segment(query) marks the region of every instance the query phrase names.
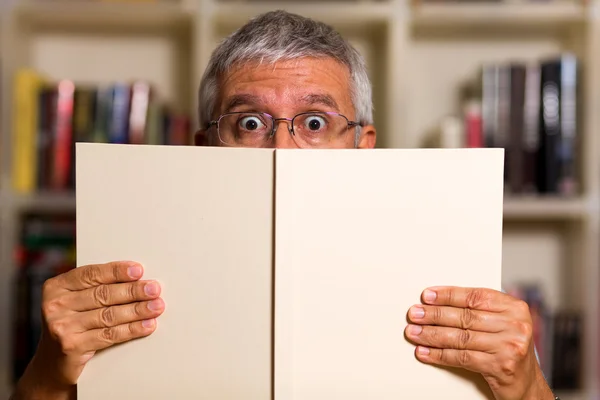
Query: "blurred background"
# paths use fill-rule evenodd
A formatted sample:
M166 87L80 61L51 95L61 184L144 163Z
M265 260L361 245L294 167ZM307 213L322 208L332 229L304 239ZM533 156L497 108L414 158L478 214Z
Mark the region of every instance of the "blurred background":
M600 156L597 131L600 127L600 2L596 0L332 0L324 1L215 0L0 0L0 398L6 398L35 350L40 328L40 288L45 279L75 266L75 201L73 193L73 141L188 145L196 125L196 90L208 59L217 42L260 12L281 8L319 19L338 28L365 56L374 87L375 114L380 147L501 147L506 149L503 262L503 285L509 292L528 301L534 318L535 340L546 377L564 400L599 399L600 367L598 345L599 324Z

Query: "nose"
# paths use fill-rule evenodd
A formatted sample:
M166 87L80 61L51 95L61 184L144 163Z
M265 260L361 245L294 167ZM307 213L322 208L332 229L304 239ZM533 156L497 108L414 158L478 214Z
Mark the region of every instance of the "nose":
M276 125L275 132L272 139L274 149L275 148L279 148L283 149L288 148L299 148L293 138L293 135L291 131L291 121L283 120L278 120L274 122Z

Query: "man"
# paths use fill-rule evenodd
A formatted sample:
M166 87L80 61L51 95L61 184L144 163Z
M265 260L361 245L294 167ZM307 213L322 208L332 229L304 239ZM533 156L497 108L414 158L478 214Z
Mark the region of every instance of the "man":
M198 145L293 148L353 148L370 149L375 146L376 131L372 123L371 89L363 58L329 26L298 16L283 12L271 12L252 20L218 47L213 54L202 81L199 94L201 130L195 136ZM43 305L44 331L36 354L18 385L15 399L72 399L75 395L75 385L85 365L98 350L152 334L156 327L156 320L165 310L158 283L141 280L144 266L128 261L85 266L48 280L43 289ZM483 374L498 400L549 400L554 398L537 363L532 338L532 321L526 304L503 293L491 290L453 287L425 288L420 303L409 310L398 310L398 318L408 311L409 321L404 334L416 345L416 357L424 363L459 367Z

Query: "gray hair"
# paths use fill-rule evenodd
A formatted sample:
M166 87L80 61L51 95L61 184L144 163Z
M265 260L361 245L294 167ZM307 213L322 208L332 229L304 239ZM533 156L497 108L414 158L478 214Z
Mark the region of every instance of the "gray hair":
M218 78L236 64L242 62L274 62L305 57L330 57L347 66L350 73L350 90L357 121L363 124L373 124L372 90L364 59L357 50L329 25L304 17L284 11L278 10L259 15L224 40L213 52L200 84L199 95L199 127L204 128L212 118L218 90Z

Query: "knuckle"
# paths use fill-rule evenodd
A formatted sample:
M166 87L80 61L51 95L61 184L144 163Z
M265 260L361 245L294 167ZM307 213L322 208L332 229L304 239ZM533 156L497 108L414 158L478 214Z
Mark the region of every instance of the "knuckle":
M470 353L467 351L463 350L459 352L457 359L458 364L462 367L466 367L470 364L471 358Z
M519 360L523 359L528 355L530 347L530 341L527 337L523 336L519 336L512 341L508 343L508 347L510 350L510 354L511 358Z
M100 321L103 326L108 327L113 326L115 322L115 315L113 307L105 307L100 313Z
M83 267L82 273L82 277L81 279L85 282L92 285L97 285L99 281L99 271L97 267L93 266L89 266Z
M476 314L473 310L466 308L468 309L463 309L460 315L460 324L462 329L471 329L478 318L477 318Z
M131 323L129 324L128 325L128 334L130 338L133 338L139 335L138 329L136 329L136 325L132 323Z
M107 285L98 285L100 286L96 286L93 290L93 295L95 300L98 304L102 306L106 306L110 304L110 291Z
M137 296L136 285L132 284L128 284L127 286L126 284L126 295L129 300L133 301L137 299ZM141 290L143 290L142 283L138 283L137 286L139 286Z
M458 345L459 349L466 349L470 343L471 339L471 335L470 331L466 330L461 330L458 336Z
M144 303L137 303L134 308L134 313L135 317L140 318L144 317L147 313L148 308L146 306Z
M517 364L515 360L511 359L507 359L501 363L500 367L502 374L506 377L512 377L516 374L516 370Z
M50 300L44 301L42 304L42 314L43 316L46 320L50 318L55 314L62 308L63 308L63 302L61 298L59 298L61 297Z
M67 330L67 327L65 322L61 320L56 320L48 323L48 330L52 337L59 340L64 337Z
M437 323L441 322L442 320L442 311L440 307L432 307L432 322Z
M527 356L529 348L529 346L525 343L521 341L513 344L513 352L518 359L523 359Z
M469 309L473 309L488 308L490 301L490 297L484 290L480 289L472 289L467 293L466 300L467 306Z
M514 326L514 329L519 336L522 336L526 338L531 338L533 334L533 329L532 324L528 321L518 321L518 320L513 322Z
M100 339L106 342L111 344L115 343L117 336L117 330L111 327L105 327L99 331Z
M116 262L112 262L114 263L110 263L109 266L110 267L113 280L115 282L119 281L119 277L120 263Z

